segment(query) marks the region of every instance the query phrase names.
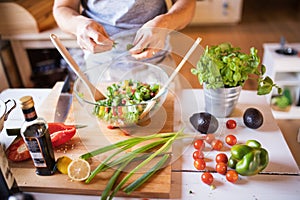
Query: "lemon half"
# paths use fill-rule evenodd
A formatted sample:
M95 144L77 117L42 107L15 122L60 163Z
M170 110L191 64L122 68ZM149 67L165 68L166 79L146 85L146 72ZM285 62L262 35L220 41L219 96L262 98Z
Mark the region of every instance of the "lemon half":
M68 166L68 174L69 178L70 178L75 181L83 181L87 179L89 177L91 169L90 170L90 165L86 160L82 159L78 158L80 159L74 159Z
M59 157L57 160L57 170L63 174L68 174L68 167L69 165L72 161L72 159L66 156L61 156L63 157Z

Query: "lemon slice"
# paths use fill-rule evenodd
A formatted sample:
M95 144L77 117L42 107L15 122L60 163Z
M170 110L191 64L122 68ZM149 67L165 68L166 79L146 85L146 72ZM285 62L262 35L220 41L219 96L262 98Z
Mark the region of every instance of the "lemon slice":
M72 161L72 159L66 156L61 156L63 157L58 158L57 163L57 167L58 171L62 173L63 174L68 174L68 167L69 165Z
M82 159L74 159L68 166L68 174L69 178L70 178L75 181L83 181L87 179L89 177L90 173L90 166L88 162L86 160Z

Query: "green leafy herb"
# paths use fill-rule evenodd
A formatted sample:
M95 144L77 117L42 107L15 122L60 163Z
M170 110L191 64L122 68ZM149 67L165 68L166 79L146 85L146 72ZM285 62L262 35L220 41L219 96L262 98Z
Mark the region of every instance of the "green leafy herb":
M191 68L191 73L197 76L199 80L200 84L205 84L205 87L210 88L219 88L224 87L226 88L239 86L243 86L246 80L251 79L250 75L255 75L258 84L257 93L259 95L264 95L270 93L274 87L278 89L278 93L281 93L281 89L274 83L270 77L263 77L266 71L266 67L263 65L259 66L260 62L260 58L257 54L257 49L253 48L255 47L250 48L250 53L248 54L241 52L239 47L234 47L228 43L223 43L218 45L209 47L207 46L204 53L200 58L197 64L196 68Z

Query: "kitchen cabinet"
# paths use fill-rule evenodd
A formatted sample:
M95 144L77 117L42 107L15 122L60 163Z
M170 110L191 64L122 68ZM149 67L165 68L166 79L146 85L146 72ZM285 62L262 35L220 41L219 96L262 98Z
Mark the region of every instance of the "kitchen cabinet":
M299 55L284 55L276 53L275 51L280 48L280 44L276 43L267 43L263 45L264 50L263 63L267 68L266 75L270 76L276 84L283 88L288 88L291 92L293 102L290 110L286 112L284 111L278 111L272 110L273 114L276 119L300 119L300 97L299 99L300 93L300 59ZM294 43L292 44L288 44L285 46L295 49L299 52L300 50L300 43ZM272 94L266 96L269 103L271 102L272 95L276 94L275 93L275 89Z

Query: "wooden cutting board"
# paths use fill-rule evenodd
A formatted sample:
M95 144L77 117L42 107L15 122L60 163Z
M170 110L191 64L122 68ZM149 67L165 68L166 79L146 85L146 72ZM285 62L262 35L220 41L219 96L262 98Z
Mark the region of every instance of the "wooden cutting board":
M31 160L19 163L11 163L12 171L16 178L18 184L23 191L30 192L60 193L67 194L96 195L100 196L113 172L113 170L109 170L97 175L88 185L83 182L75 182L70 180L67 175L60 174L58 172L51 176L39 176L35 174L35 169ZM55 149L55 158L66 155L74 159L87 152L123 139L127 139L132 136L125 135L123 130L117 129L109 129L87 113L79 104L75 97L66 123L87 125L87 127L77 130L77 132L70 142ZM168 198L171 190L171 166L167 165L143 185L131 194L130 197L163 198ZM161 132L169 132L173 131L173 99L172 94L169 94L162 109L161 108L152 120L143 126L125 130L126 134L129 132L134 135L143 134L149 134ZM55 106L63 83L57 83L48 97L37 110L39 116L44 117L48 122L52 122L54 118L54 114ZM99 156L90 160L91 168L94 169L100 162L103 157ZM145 172L141 171L140 173L133 177L129 182L131 182ZM120 191L116 196L129 196Z

